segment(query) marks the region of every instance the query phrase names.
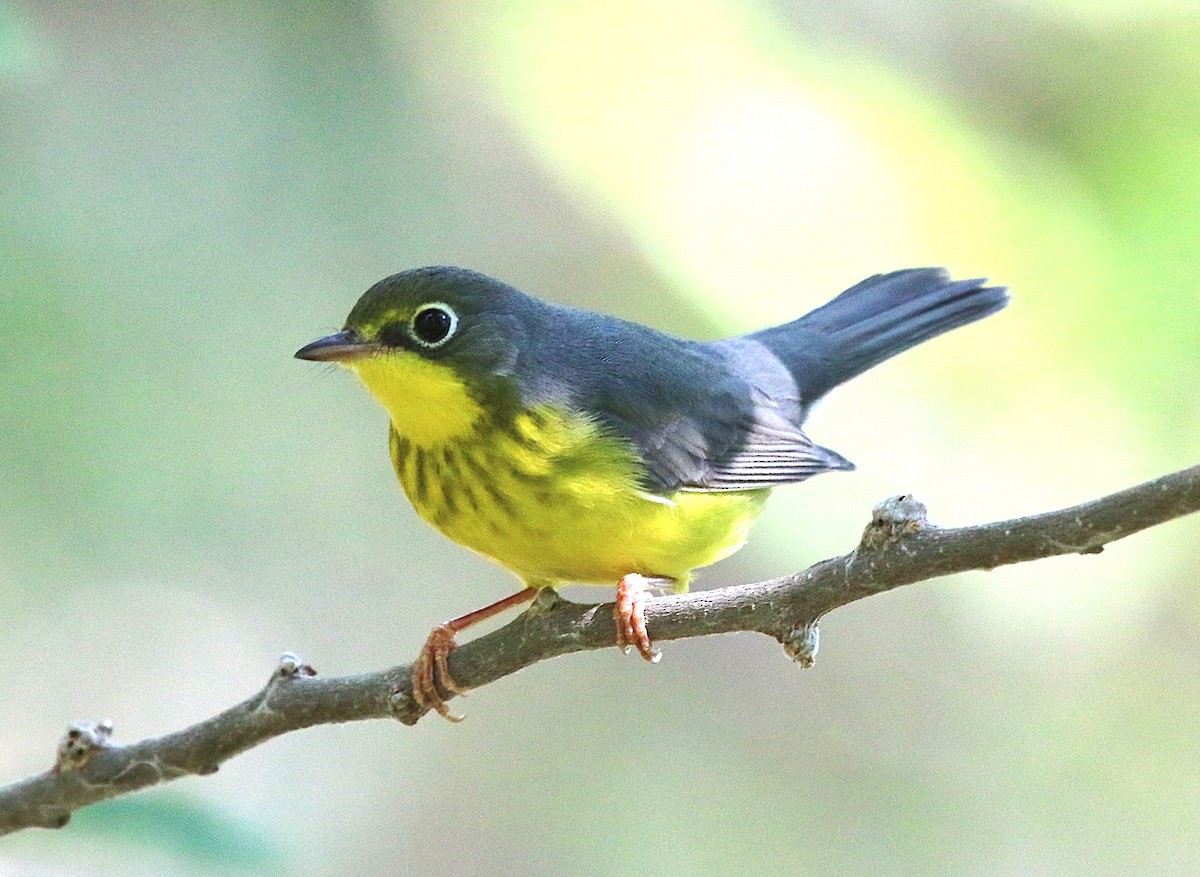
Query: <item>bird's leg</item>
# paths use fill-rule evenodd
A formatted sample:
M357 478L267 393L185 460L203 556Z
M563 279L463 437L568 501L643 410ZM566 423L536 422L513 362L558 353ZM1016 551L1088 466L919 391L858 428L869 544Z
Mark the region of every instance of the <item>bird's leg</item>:
M454 722L461 721L463 717L451 713L438 690L439 683L446 690L454 694L465 694L466 690L460 687L450 674L447 661L448 654L456 647L455 636L464 629L513 607L532 600L538 592L537 588L529 587L524 590L494 603L444 623L433 628L411 670L411 679L414 699L420 708L436 710L443 718Z
M672 579L660 577L651 578L634 573L623 576L617 587L614 614L617 646L627 653L631 647L636 647L645 660L655 663L661 658L661 652L652 644L647 629L644 611L648 591L652 588L661 587L671 583Z

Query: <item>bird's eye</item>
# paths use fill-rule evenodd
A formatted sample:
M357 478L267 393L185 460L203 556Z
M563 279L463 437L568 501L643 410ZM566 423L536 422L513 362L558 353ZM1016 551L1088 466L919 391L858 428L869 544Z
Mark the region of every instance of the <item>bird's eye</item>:
M457 328L458 319L455 313L448 305L439 302L425 306L414 315L412 322L412 331L415 338L422 345L432 348L439 347L450 339Z

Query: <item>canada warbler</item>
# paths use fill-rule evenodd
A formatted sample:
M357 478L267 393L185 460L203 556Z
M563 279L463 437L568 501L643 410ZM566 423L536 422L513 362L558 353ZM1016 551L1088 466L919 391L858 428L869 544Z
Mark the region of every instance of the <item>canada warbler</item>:
M796 321L734 338L704 343L681 339L621 319L538 300L485 275L455 267L425 267L398 273L372 286L352 308L343 330L299 349L300 359L335 362L352 369L390 414L390 454L399 480L417 512L450 538L508 567L528 586L520 593L435 628L413 668L414 695L420 704L451 717L437 687L458 691L445 665L456 631L534 596L539 589L569 582L618 584L615 614L618 644L655 659L643 613L646 586L655 582L686 591L693 571L727 556L741 547L771 488L854 466L838 453L813 443L801 428L814 403L832 388L916 344L994 313L1007 303L1006 291L978 280L952 281L943 269L910 269L868 278Z

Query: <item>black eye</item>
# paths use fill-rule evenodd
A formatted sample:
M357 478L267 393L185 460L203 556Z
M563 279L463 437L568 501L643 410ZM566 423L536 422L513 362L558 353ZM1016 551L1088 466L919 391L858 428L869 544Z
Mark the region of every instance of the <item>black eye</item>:
M448 305L437 303L423 307L412 319L412 331L417 341L429 347L439 346L449 339L457 327L458 320L453 310Z

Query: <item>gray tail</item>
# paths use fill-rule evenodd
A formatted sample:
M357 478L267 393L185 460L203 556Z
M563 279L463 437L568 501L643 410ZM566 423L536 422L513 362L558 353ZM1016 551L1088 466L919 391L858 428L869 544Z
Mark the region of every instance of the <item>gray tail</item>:
M827 304L794 321L757 332L750 336L768 347L794 375L805 408L829 390L889 358L938 335L989 316L1003 308L1009 300L1005 287L986 287L984 279L952 281L944 268L917 268L870 277L849 288Z

